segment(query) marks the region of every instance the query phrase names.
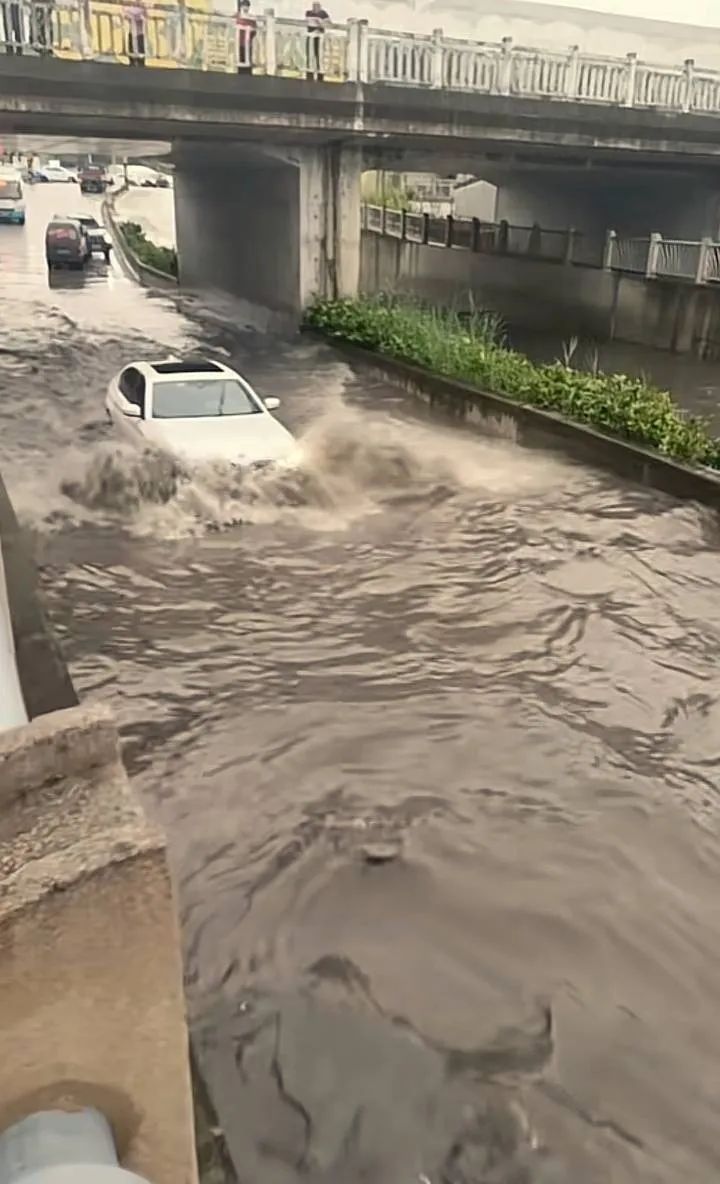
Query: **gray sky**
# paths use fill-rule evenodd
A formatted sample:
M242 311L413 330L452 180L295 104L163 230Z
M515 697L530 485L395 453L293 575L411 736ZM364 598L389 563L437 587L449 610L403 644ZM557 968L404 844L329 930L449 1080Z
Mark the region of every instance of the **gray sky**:
M559 6L574 7L623 15L673 21L679 21L692 24L720 27L720 3L716 0L685 0L681 3L677 0L602 0L591 3L580 0L551 0Z
M545 0L545 4L566 8L579 8L595 12L720 28L720 0ZM377 24L377 13L385 15L384 27L417 31L430 31L434 21L440 25L449 25L449 20L444 17L445 0L367 0L360 4L355 0L324 0L334 19L345 20L348 16L365 15L370 17L371 24ZM305 0L275 0L274 7L280 16L296 16ZM264 0L254 0L254 7L261 10L265 5ZM465 5L471 25L472 2ZM498 0L495 12L502 13L502 0ZM449 0L449 7L457 12L458 5ZM544 0L529 0L541 6Z

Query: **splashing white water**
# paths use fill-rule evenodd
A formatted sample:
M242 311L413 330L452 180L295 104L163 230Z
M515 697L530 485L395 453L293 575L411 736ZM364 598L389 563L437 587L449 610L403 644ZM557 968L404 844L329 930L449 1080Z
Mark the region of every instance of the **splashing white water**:
M571 468L552 458L523 452L513 447L433 425L352 410L338 400L322 413L299 440L299 465L293 469L242 470L220 462L191 467L158 452L137 450L128 445L105 441L90 443L84 453L74 447L57 459L52 472L18 500L21 513L39 530L90 521L100 524L123 524L131 533L169 538L187 536L242 523L264 523L287 519L313 530L343 530L360 517L377 512L399 501L453 496L467 490L497 500L544 491L561 476L567 482Z

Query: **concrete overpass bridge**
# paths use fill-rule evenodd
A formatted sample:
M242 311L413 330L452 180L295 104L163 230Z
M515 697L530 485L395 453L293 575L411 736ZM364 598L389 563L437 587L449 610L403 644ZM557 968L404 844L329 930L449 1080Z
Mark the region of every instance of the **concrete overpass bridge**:
M617 59L517 49L507 40L496 46L375 30L358 21L326 28L318 45L322 80L316 75L304 23L259 16L252 63L239 61L236 28L231 18L180 7L176 10L146 8L143 18L129 18L122 6L88 0L58 5L36 0L7 0L3 10L17 12L16 22L5 20L5 56L0 74L0 129L5 133L162 140L171 143L176 170L176 222L183 280L193 285L214 285L283 311L295 313L314 292L352 292L357 285L360 235L359 182L362 169L378 167L472 172L499 185L502 218L596 231L611 224L621 233L657 231L669 236L699 238L717 233L720 180L720 75L687 62L675 69L642 64L632 55ZM147 69L128 69L130 19L142 22Z

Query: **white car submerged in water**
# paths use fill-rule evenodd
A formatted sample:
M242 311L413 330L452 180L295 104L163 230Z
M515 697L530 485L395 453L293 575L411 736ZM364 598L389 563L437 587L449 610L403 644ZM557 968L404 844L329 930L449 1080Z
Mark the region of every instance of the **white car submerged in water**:
M285 466L294 464L297 447L294 437L269 413L279 406L279 399L271 398L264 401L239 374L219 362L207 360L169 358L161 361L132 363L110 382L106 398L106 408L109 418L125 439L140 447L151 447L191 463L222 461L246 467L275 463Z

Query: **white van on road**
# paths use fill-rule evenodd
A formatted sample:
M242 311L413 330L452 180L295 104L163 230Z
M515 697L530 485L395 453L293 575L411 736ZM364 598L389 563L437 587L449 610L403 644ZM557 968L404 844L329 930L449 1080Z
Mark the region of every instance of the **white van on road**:
M15 169L0 168L0 222L25 225L25 203L21 173Z

